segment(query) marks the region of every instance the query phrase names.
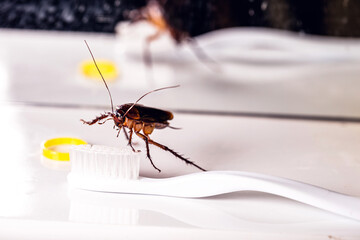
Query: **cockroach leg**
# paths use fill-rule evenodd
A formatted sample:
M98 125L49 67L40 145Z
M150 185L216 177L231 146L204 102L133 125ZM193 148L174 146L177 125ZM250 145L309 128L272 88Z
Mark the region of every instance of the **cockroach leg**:
M119 128L118 126L117 132L118 130L117 137L118 137L121 131L122 127L121 125Z
M125 136L128 141L129 141L129 138L128 133L127 133L125 128L123 128L123 131Z
M178 154L178 153L171 149L166 146L156 142L150 139L149 138L149 143L159 147L160 148L166 151L168 151L170 152L175 156L179 158L184 161L185 161L186 164L189 164L203 171L207 171L205 169L199 166L193 162L182 156Z
M157 170L158 170L159 174L161 171L161 170L155 166L150 155L149 145L149 141L150 139L146 136L138 132L135 132L136 134L137 135L145 141L147 153L147 157L148 157L153 167Z
M132 141L133 130L131 128L129 131L128 142L128 144L132 149L134 152L140 152L140 150L135 150L133 146Z
M186 164L189 164L203 171L207 171L206 170L186 158L185 158L173 150L164 145L161 144L154 141L149 138L149 136L144 135L140 133L135 133L144 140L147 144L149 143L154 145L166 151L168 151L174 155L175 157L179 158L184 161L185 161Z
M189 37L188 39L187 37L187 41L191 50L201 63L202 63L212 71L217 72L221 72L221 67L220 67L218 62L217 62L206 54L202 48L198 45L197 41L193 38Z
M112 118L107 118L109 119L106 119L102 122L99 121L98 124L101 125L105 123L110 120L112 120Z
M83 122L83 124L92 125L98 122L103 119L108 117L110 115L106 114L102 114L98 117L97 117L94 119L90 121L86 121L82 119L79 120ZM101 124L100 122L99 124Z
M127 140L131 142L131 145L130 145L134 152L141 152L141 150L134 150L133 146L137 146L138 144L137 142L133 142L131 137L131 141L130 138L125 128L123 128L123 131L125 136ZM119 136L119 133L118 134Z
M143 59L148 70L149 70L150 82L153 82L153 62L151 53L150 48L151 43L155 40L159 38L163 32L164 31L159 30L154 33L154 34L147 37L145 41L145 43L143 55Z
M152 59L151 55L150 48L151 43L160 37L163 32L159 30L154 33L154 34L147 37L145 41L144 54L144 61L148 67L152 67Z

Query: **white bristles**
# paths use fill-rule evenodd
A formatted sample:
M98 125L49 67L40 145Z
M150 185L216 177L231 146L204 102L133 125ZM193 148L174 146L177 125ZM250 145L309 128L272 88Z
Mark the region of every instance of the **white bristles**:
M107 178L130 179L137 179L139 176L140 158L138 154L129 149L109 147L108 146L90 145L76 145L78 146L73 146L70 152L71 173L79 176L99 178Z

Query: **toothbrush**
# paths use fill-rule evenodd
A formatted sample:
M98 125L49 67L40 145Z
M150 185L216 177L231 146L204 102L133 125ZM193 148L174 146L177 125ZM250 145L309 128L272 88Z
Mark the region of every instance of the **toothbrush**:
M78 145L72 147L70 154L71 170L68 176L68 183L73 188L102 192L159 195L164 196L190 198L199 198L240 191L255 191L273 194L297 201L343 216L360 221L360 199L352 196L346 195L308 184L283 178L254 173L237 171L211 171L195 173L176 177L157 179L139 177L140 157L139 153L135 153L128 149L123 149L94 145Z

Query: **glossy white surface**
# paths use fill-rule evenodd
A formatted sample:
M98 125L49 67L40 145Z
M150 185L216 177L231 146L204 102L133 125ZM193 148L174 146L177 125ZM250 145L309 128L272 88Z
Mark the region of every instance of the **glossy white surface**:
M316 239L330 235L352 239L360 236L360 222L349 220L297 202L267 194L243 192L202 199L187 199L134 195L97 193L81 191L69 192L66 180L67 171L51 169L41 164L41 142L52 137L63 136L79 137L91 143L118 146L127 144L123 135L117 139L110 123L100 126L85 126L80 123L79 118L90 118L96 114L97 110L52 108L6 105L1 107L6 116L0 120L2 134L1 139L3 160L1 161L0 184L2 195L0 211L1 221L13 227L17 219L20 227L37 237L44 228L35 227L41 222L51 229L59 225L70 232L65 236L75 240L85 223L92 223L93 228L100 232L104 229L110 228L111 237L124 236L109 225L121 225L129 235L139 238L145 235L128 227L150 228L159 234L163 231L179 231L179 237L192 233L207 236L220 236L222 230L227 237L249 236L255 231L257 236L276 239L283 234L287 236L307 236ZM154 132L153 138L172 147L208 169L215 170L242 170L258 172L294 179L360 197L359 179L360 163L359 136L360 126L356 124L346 124L302 121L270 120L266 119L186 115L176 114L173 125L182 126L182 130L165 130ZM172 176L197 171L168 154L152 147L151 152L162 173L158 174L151 166L147 159L142 160L141 175L152 177ZM22 236L23 233L10 232L7 228L0 232L0 236ZM221 131L216 131L217 137L213 138L214 132L208 130L220 122L224 123ZM36 220L34 230L26 227L28 220ZM138 141L138 148L144 150L144 145ZM210 234L213 230L221 231L214 235ZM213 229L209 232L202 232L206 229ZM82 226L77 230L74 226Z
M109 109L108 96L102 84L83 79L77 71L80 61L90 58L82 39L87 38L97 58L109 58L120 64L118 40L109 36L36 32L0 31L0 98L1 102L0 139L2 158L0 162L0 239L97 239L101 238L114 239L124 238L139 239L186 238L229 239L305 239L360 239L360 223L290 200L268 194L243 192L202 199L188 199L119 194L108 194L79 191L69 191L66 179L68 166L44 160L41 156L41 143L48 138L66 136L79 137L90 143L113 146L126 146L124 135L117 138L110 122L101 126L83 126L79 118L90 119ZM262 173L296 180L355 196L360 197L360 147L360 124L331 122L182 114L176 113L171 125L183 128L179 130L167 129L153 132L153 139L165 144L188 157L208 170L238 170ZM181 81L182 87L153 95L143 99L142 103L152 106L186 110L243 111L327 115L359 116L357 87L358 81L357 50L352 58L339 65L333 62L314 66L308 65L291 81L250 82L246 81L220 83L205 77L210 75L197 70L200 76L187 78L179 74L169 73L175 78L168 81L172 84ZM144 155L141 164L141 175L148 177L169 177L198 171L167 153L153 147L150 152L162 173L158 175ZM127 78L121 79L110 85L116 104L133 101L151 86L147 85L135 90ZM144 144L136 138L136 147L144 151ZM139 73L143 67L142 63L136 59ZM31 103L50 105L48 107L35 106ZM357 42L348 45L353 49ZM167 84L154 82L162 86Z

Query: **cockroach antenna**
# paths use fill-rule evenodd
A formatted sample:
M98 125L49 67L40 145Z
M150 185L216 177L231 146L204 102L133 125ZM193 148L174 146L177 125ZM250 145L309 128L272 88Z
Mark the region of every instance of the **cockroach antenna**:
M112 112L114 112L113 102L112 98L111 93L107 84L97 64L94 56L86 40L84 40L85 43L90 53L94 63L104 83L108 92L110 99Z
M176 85L174 86L170 86L157 89L150 91L146 93L136 100L129 108L125 113L123 116L125 117L130 110L143 98L149 94L153 93L154 92L167 89L171 88L175 88L180 87L180 85Z

